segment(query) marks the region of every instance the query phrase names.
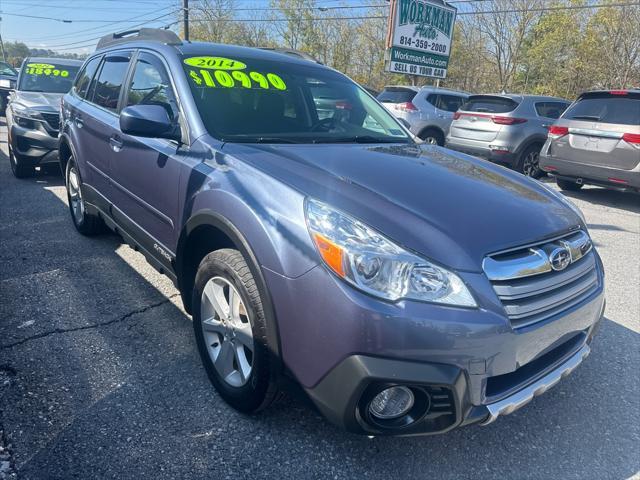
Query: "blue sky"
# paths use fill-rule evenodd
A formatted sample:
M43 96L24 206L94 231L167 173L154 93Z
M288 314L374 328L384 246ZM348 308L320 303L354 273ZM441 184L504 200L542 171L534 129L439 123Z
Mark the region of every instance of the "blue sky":
M98 37L105 34L137 27L144 23L145 27L161 27L178 20L182 0L0 0L1 19L0 32L4 41L22 41L31 47L48 48L59 51L85 53L93 51ZM236 0L236 8L269 7L269 0ZM366 0L317 0L318 5L341 5L366 4ZM197 4L198 0L190 0L190 4ZM369 4L378 2L381 0L370 0ZM70 24L60 20L71 20ZM46 19L30 17L51 17Z

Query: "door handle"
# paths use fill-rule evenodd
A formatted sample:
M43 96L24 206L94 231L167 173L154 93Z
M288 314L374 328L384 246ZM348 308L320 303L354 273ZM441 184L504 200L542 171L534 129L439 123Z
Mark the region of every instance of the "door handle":
M112 148L115 152L119 152L123 146L123 143L121 139L120 141L120 138L116 136L112 136L111 138L110 136L109 142Z
M84 123L81 117L77 116L74 117L74 122L78 128L82 128L84 124Z

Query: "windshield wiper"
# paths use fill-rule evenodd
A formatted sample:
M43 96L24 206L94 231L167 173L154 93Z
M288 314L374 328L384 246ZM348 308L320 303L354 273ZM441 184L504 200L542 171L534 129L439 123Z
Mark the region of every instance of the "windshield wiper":
M313 143L382 143L406 143L406 138L400 138L396 139L386 138L377 137L369 135L357 135L349 137L339 137L333 138L329 137L325 138L318 138L313 140Z
M221 139L225 142L251 143L260 143L267 144L271 143L276 144L293 144L300 143L294 140L280 137L271 137L262 136L258 137L251 137L243 138L233 137Z

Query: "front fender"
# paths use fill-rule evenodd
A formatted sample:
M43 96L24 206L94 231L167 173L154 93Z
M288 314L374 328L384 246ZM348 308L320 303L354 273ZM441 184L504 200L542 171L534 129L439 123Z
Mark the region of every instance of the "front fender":
M317 263L317 256L306 227L304 216L304 195L276 180L240 162L234 162L229 168L213 167L202 163L191 175L201 175L200 179L191 178L187 183L184 227L180 235L179 244L199 225L210 222L215 226L223 225L232 227L254 254L260 266L290 278L296 278L313 268Z

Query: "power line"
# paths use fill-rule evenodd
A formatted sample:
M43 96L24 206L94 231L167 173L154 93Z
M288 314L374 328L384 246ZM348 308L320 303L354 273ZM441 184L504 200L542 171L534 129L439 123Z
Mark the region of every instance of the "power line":
M564 10L594 9L612 7L619 7L640 6L640 1L633 3L614 3L586 5L575 5L525 8L478 11L472 11L458 12L457 16L468 15L474 15L504 13L533 12L540 12ZM191 23L196 22L200 23L207 22L219 22L223 23L244 22L287 22L291 19L281 18L249 18L235 19L221 18L216 20L206 19L191 19ZM381 19L388 19L387 15L367 15L368 16L316 17L307 18L304 20L315 21L352 20Z
M59 44L47 45L47 48L55 49L59 47L63 47L75 45L88 42L93 40L97 40L101 38L103 34L97 36L77 41ZM146 21L137 25L128 27L126 28L136 28L159 20L166 17L171 16L176 14L179 10L174 11L170 12Z
M91 27L64 34L42 37L37 37L29 39L29 41L42 41L61 40L67 38L71 38L86 32L98 33L101 31L108 33L114 29L112 28L107 28L111 25L115 25L121 22L116 20L99 27ZM171 9L173 14L175 7L173 6L169 6L155 12L150 12L132 17L128 20L148 20L142 18L154 13L164 12Z
M4 13L2 14L5 15L21 17L38 19L42 19L61 22L66 23L113 23L111 22L120 23L125 23L135 21L130 19L108 20L86 19L73 19L59 18L39 16L22 14Z
M76 6L67 5L65 6L61 5L57 5L30 3L26 3L20 2L16 4L9 4L11 7L12 5L28 7L22 10L25 10L31 7L53 8L69 10L79 8ZM113 7L91 7L83 6L82 9L84 11L113 11ZM127 11L131 12L140 11L144 11L148 12L148 9L152 6L149 3L149 7L146 8L140 7L133 9L128 8ZM5 12L7 14L16 13L18 12ZM6 0L2 3L6 4Z

